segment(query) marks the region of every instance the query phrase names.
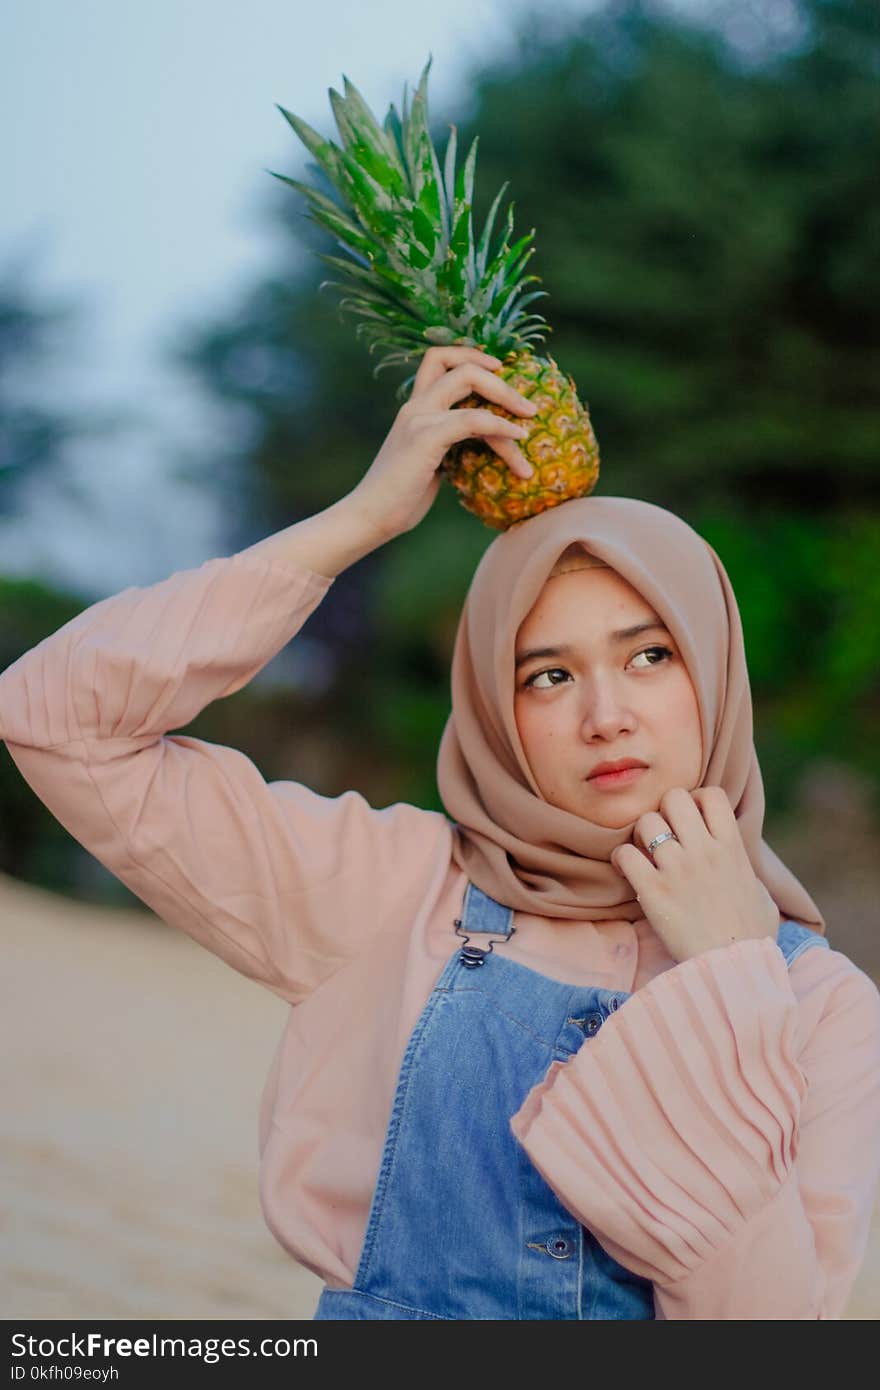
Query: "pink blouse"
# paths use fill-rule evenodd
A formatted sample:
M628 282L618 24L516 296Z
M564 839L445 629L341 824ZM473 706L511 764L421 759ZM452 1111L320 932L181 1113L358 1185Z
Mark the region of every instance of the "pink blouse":
M356 790L328 798L293 780L268 783L245 753L170 731L186 726L207 704L241 689L295 636L333 581L308 570L241 552L98 601L0 673L0 734L27 783L73 836L162 918L292 1005L264 1090L259 1127L261 1201L268 1226L288 1252L336 1289L353 1284L402 1054L425 1001L453 949L466 878L451 860L451 826L445 815L402 803L376 810ZM867 975L836 950L807 950L788 968L772 938L735 943L676 964L647 923L570 921L519 914L505 954L555 979L634 994L567 1063L555 1062L510 1121L514 1135L560 1199L619 1262L654 1282L657 1317L691 1319L839 1319L864 1257L880 1168L880 993Z

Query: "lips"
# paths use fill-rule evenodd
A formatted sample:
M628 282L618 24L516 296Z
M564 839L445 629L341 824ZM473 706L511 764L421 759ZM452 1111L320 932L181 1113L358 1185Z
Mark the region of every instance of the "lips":
M625 758L615 762L601 762L594 767L588 776L588 780L607 773L613 773L636 767L644 768L648 766L643 761L631 758Z

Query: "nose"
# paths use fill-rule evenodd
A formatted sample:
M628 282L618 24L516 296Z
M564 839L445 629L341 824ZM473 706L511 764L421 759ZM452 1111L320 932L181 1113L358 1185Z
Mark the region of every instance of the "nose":
M611 680L593 682L589 690L585 691L583 707L581 714L581 737L588 742L598 738L612 743L621 732L632 731L636 726L636 717L629 704L624 701L620 692Z

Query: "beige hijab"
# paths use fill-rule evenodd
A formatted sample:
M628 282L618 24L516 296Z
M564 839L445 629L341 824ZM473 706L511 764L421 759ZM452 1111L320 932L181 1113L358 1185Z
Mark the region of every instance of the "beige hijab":
M594 495L565 502L509 529L488 546L473 577L459 622L452 664L452 709L438 750L437 777L442 804L455 824L454 859L479 888L509 907L554 918L638 920L644 915L628 881L608 862L613 848L632 839L633 826L610 829L548 803L538 789L521 745L514 717L514 654L517 631L564 551L580 542L596 560L613 568L652 604L674 637L696 690L702 727L703 759L698 785L720 785L728 794L754 871L783 913L825 933L825 920L804 887L761 838L766 797L753 741L752 705L740 615L729 579L716 551L682 519L659 506L635 499Z

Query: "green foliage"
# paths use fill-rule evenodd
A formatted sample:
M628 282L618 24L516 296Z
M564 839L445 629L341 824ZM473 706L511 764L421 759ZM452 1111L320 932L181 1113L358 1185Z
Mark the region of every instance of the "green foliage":
M832 753L880 776L876 716L878 688L876 442L880 434L880 298L877 293L880 208L873 139L880 42L871 0L801 0L789 42L766 35L765 51L744 55L716 28L629 0L573 22L547 24L545 7L523 17L514 59L464 76L470 110L445 114L432 136L441 161L452 119L458 147L481 150L474 183L474 221L484 224L499 185L511 186L520 224L537 228L536 250L556 358L589 402L603 457L597 493L638 496L681 514L716 546L740 600L756 704L756 735L771 809L785 807L799 772L818 752ZM230 544L242 545L333 502L361 478L391 424L396 402L372 380L369 357L342 313L316 293L315 256L329 249L286 188L271 209L290 233L288 261L231 316L194 334L181 356L219 403L232 404L248 428L225 475L236 512ZM326 706L354 767L365 743L377 765L395 766L397 794L435 806L434 759L449 701L449 665L457 617L473 568L492 534L461 512L446 488L419 529L341 575L309 624L312 633L336 647L337 678ZM250 356L266 364L261 380L240 369Z
M86 605L74 595L60 591L38 579L5 577L0 574L0 669L3 669L44 638L74 618Z
M793 780L818 755L851 764L873 780L875 800L880 811L880 742L877 737L880 684L880 584L877 561L880 550L880 515L845 512L827 519L790 512L750 520L738 514L701 513L688 519L721 556L736 594L744 631L755 710L755 738L764 775L769 814L791 809Z
M57 468L58 452L73 423L72 417L50 410L26 398L22 378L28 368L41 361L49 352L53 334L70 316L70 309L36 307L32 294L23 288L14 269L5 272L0 283L0 521L12 516L25 479L30 480L36 471L47 473Z
M597 493L641 497L681 514L719 551L739 599L755 700L755 734L771 815L788 809L800 774L818 754L837 756L880 780L880 592L877 440L880 436L880 296L877 291L880 206L875 140L880 41L874 0L795 0L793 32L745 55L715 28L633 0L622 0L582 19L551 21L545 4L523 18L514 57L461 77L469 107L438 114L432 136L441 167L452 121L459 150L480 148L473 186L473 223L483 227L509 186L519 228L536 228L535 270L541 275L554 356L589 403L603 457ZM192 732L248 749L267 777L301 777L328 795L356 786L377 806L401 798L436 807L435 751L449 708L449 667L460 606L476 563L494 535L461 509L446 487L420 527L340 575L309 622L309 636L332 647L336 677L324 692L268 698L251 687L202 713ZM339 248L305 213L301 168L293 189L266 178L267 213L286 234L280 263L218 322L194 325L174 355L208 393L228 442L203 465L181 464L228 503L227 554L336 501L361 479L391 425L396 406L392 381L372 378L372 358L333 297L319 293L319 256ZM7 778L0 791L14 818L25 807ZM384 133L401 140L395 112ZM56 624L48 611L28 631ZM28 605L20 592L6 606Z
M50 402L46 388L47 368L70 348L82 310L74 298L47 300L28 283L30 268L24 255L17 264L10 262L0 271L0 521L10 526L18 517L26 487L51 483L73 496L77 489L66 472L67 447L71 440L102 437L120 424L119 416L111 411L69 409ZM85 860L77 846L28 787L3 745L0 749L0 869L62 891L83 880L98 861ZM85 605L74 596L59 592L37 579L4 577L0 571L0 671L67 621ZM99 896L118 901L132 896L98 866L98 875L88 878Z
M0 870L60 890L75 882L79 854L77 846L33 793L13 762L5 745L0 745ZM37 580L0 577L0 671L4 669L75 616L85 605Z
M123 423L117 412L92 409L89 413L48 403L45 390L46 368L71 350L74 329L82 316L82 306L72 297L48 299L27 282L31 272L24 255L17 264L11 260L0 271L0 523L16 518L25 485L32 486L35 479L60 485L72 496L76 490L63 469L70 440L103 437Z

